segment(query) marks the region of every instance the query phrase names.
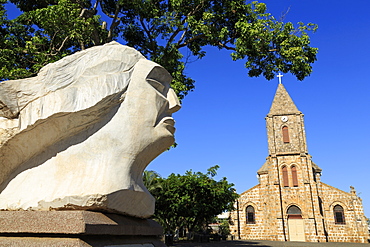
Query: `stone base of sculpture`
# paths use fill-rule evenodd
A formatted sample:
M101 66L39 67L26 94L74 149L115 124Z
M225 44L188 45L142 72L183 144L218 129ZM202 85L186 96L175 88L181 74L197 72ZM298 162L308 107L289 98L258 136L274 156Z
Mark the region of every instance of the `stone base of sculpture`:
M50 246L90 246L99 247L118 246L153 247L163 247L166 245L159 239L163 233L162 227L151 219L140 219L114 214L86 211L0 211L0 246L33 246L37 247Z

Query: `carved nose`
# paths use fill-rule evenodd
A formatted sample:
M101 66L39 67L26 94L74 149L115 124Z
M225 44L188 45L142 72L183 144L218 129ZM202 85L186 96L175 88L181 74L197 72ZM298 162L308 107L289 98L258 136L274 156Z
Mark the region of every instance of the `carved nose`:
M172 88L170 88L167 94L167 99L169 102L169 111L171 114L178 111L181 107L181 105L176 94Z

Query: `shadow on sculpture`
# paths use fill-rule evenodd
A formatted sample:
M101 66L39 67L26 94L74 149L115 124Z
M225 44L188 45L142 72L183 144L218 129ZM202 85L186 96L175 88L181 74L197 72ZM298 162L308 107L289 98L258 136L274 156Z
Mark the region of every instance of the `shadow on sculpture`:
M77 53L44 67L36 77L0 83L0 210L53 210L78 209L117 213L142 218L149 218L154 212L154 199L142 183L142 173L147 165L174 142L174 119L170 116L180 108L176 95L170 87L171 76L164 68L144 58L137 50L112 42L103 46L94 47Z

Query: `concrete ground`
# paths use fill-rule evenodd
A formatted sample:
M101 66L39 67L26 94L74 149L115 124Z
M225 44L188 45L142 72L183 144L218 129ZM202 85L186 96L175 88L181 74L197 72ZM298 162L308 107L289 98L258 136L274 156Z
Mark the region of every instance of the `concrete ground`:
M321 243L299 242L283 242L277 241L255 240L236 240L232 241L219 241L204 243L179 242L172 246L179 247L227 247L231 246L232 247L370 247L370 244L366 243L365 244L357 243L339 243L335 242Z

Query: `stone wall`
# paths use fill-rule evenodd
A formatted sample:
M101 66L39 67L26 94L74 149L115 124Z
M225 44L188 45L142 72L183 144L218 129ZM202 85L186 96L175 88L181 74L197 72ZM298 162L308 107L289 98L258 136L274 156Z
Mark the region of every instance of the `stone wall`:
M366 219L364 213L361 199L357 196L355 191L348 193L328 185L324 183L320 183L318 187L319 187L320 196L322 200L325 219L326 230L328 233L328 238L330 242L354 242L367 243L370 238ZM344 210L345 224L335 224L335 218L333 209L336 204L342 206Z
M270 116L266 117L267 132L268 138L269 154L280 154L307 153L306 141L303 120L303 114L299 113L295 113L297 114L288 115L289 119L286 123L281 121L281 116ZM284 126L288 127L289 138L290 142L285 144L283 141L283 136L281 130Z
M289 241L289 234L287 208L292 205L297 205L301 209L304 222L305 236L305 241L310 242L352 242L367 243L370 238L368 233L366 219L363 212L362 200L353 193L348 193L322 183L314 184L305 183L298 187L281 187L278 185L268 183L267 175L261 175L260 178L261 183L241 194L238 205L239 210L231 212L231 233L238 239L238 219L237 214L239 214L239 221L240 235L241 239L260 240ZM335 224L333 207L338 204L344 208L345 220L346 224L342 225ZM247 224L246 219L246 209L249 205L253 206L255 210L255 224ZM281 201L279 197L279 186L281 190Z

